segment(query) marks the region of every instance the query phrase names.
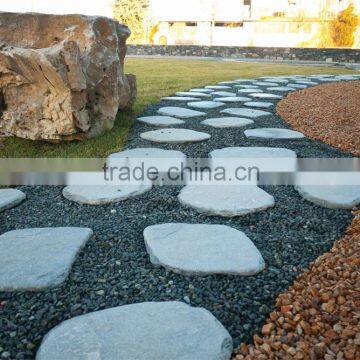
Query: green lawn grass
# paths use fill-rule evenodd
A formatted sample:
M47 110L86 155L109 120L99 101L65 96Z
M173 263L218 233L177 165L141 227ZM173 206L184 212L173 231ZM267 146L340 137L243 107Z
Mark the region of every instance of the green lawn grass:
M354 71L329 67L317 67L288 65L265 63L254 63L232 62L209 60L151 59L127 58L124 72L136 74L138 81L138 98L132 110L119 113L113 129L99 137L82 141L65 142L57 144L13 138L5 139L0 149L0 158L25 158L38 157L77 158L83 157L92 158L101 158L122 149L134 118L150 105L159 101L161 97L169 95L178 91L216 83L221 81L232 80L239 78L253 78L270 75L317 74L326 73L330 74L349 73L354 73Z

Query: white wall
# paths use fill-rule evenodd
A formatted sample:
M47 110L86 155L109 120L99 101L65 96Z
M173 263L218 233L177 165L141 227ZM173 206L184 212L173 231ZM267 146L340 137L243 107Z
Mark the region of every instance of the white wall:
M33 12L57 14L73 14L75 13L89 15L98 15L112 17L111 6L112 0L0 0L0 11L17 12Z

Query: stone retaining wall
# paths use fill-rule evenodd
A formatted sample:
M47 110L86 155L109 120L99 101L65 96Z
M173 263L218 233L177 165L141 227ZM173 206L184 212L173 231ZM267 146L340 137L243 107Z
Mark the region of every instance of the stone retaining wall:
M326 49L304 48L281 48L245 47L205 46L181 45L168 45L164 46L158 45L128 45L128 55L153 55L176 56L189 56L212 57L237 58L263 59L278 60L310 61L325 62L360 63L360 49Z

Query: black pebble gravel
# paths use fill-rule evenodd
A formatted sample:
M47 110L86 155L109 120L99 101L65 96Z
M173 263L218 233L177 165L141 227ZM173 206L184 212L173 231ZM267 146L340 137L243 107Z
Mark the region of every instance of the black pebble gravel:
M334 241L339 238L352 218L351 211L345 210L325 209L306 201L290 186L264 186L263 188L275 197L276 204L273 209L237 218L227 219L203 215L180 205L177 199L181 186L157 187L142 196L121 203L102 206L90 206L73 203L61 197L62 187L19 187L27 196L27 200L19 206L0 214L0 234L11 230L33 227L79 226L93 228L94 236L77 258L69 277L61 287L37 293L26 292L0 293L0 359L33 359L45 334L64 320L83 314L107 308L138 302L175 300L188 302L194 306L206 308L219 319L233 337L235 346L251 340L253 334L261 328L267 315L273 307L275 298L290 285L299 271L320 255L330 249ZM250 277L223 276L189 277L178 275L161 268L155 268L150 262L145 249L142 232L145 227L164 222L210 223L225 224L245 232L262 253L267 265L266 270L256 276ZM211 150L232 146L274 146L285 147L296 151L299 157L346 157L350 156L323 143L306 139L290 141L262 140L249 140L243 135L244 128L234 129L216 129L199 124L202 119L191 119L182 127L211 133L211 140L199 143L182 145L153 144L140 138L140 132L155 129L136 123L133 127L126 148L145 147L158 147L183 151L189 157L207 157ZM261 118L245 128L270 127L289 128L279 117L273 115ZM168 101L148 108L144 115L154 115L160 106L186 106L181 103ZM208 117L220 117L219 110L208 111ZM227 108L240 106L235 104L228 104Z

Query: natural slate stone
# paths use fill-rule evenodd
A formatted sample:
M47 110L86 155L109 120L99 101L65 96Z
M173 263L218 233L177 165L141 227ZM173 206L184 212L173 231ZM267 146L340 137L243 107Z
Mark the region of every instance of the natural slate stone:
M231 97L236 96L236 93L231 92L227 91L216 91L210 94L213 96L222 97Z
M194 92L191 91L187 92L176 92L176 94L174 95L179 96L193 97L210 98L211 96L211 95L206 93L200 92Z
M193 88L195 89L190 89L190 92L205 93L211 93L215 91L211 89L199 88Z
M165 97L160 100L167 101L182 101L186 102L191 101L198 101L199 99L195 97L176 96L172 96L168 97Z
M249 138L254 138L275 139L298 139L306 137L301 133L297 131L287 129L275 128L259 128L257 129L253 129L245 130L245 135Z
M35 291L57 286L65 281L78 253L84 246L92 235L92 230L87 228L35 228L10 231L0 236L0 291L16 291L20 290Z
M318 85L318 83L316 82L304 80L298 80L294 82L298 84L311 85Z
M307 85L303 84L289 83L288 85L293 88L300 89L304 89L308 87Z
M194 102L191 102L187 103L187 106L197 109L215 109L224 106L225 104L221 102L217 101L198 101Z
M235 85L235 88L248 89L252 89L259 88L259 86L255 85ZM259 83L258 85L260 85Z
M286 92L297 90L293 88L288 86L279 86L277 87L270 87L266 89L269 91Z
M0 212L14 207L18 205L25 200L26 196L22 191L15 189L0 189Z
M297 186L295 187L301 196L307 200L323 207L330 208L340 208L351 209L360 204L360 186L348 186L332 185L324 186L313 185L309 186Z
M178 197L181 204L195 209L200 212L205 214L226 217L232 217L241 216L267 209L274 206L274 198L263 190L254 185L228 185L221 187L214 185L188 185L182 189Z
M230 227L222 225L195 224L175 223L168 223L147 227L144 231L144 238L147 251L153 264L157 266L162 266L171 271L186 275L197 275L228 274L246 276L254 275L265 269L265 263L259 251L251 241L244 233Z
M267 102L251 101L252 102L248 102L244 103L244 106L251 107L260 108L269 109L274 107L274 104Z
M223 117L219 118L213 118L207 119L201 122L201 124L209 126L216 128L235 128L242 127L253 124L254 122L253 120L244 118L232 117Z
M281 95L278 95L266 93L253 93L248 96L250 96L254 98L267 99L279 99L279 100L283 98Z
M206 113L188 109L187 108L177 107L163 107L158 110L159 114L167 116L171 116L182 119L204 116L206 115Z
M290 81L289 80L280 78L268 78L263 81L265 82L269 82L281 84L286 84Z
M37 354L36 360L86 360L93 359L116 360L168 360L172 359L195 360L230 360L234 346L231 337L227 331L215 317L208 311L202 308L195 308L180 302L146 302L117 307L82 315L63 322L48 333L44 339Z
M271 114L272 113L261 110L254 109L240 108L229 108L221 111L221 113L232 115L236 116L253 118L257 118L262 116L271 115Z
M258 88L248 88L246 89L242 89L238 90L238 93L246 93L244 94L259 93L261 92L264 91Z
M240 97L235 96L231 97L223 97L215 98L212 100L217 101L228 103L232 103L243 102L250 101L251 99L247 97Z
M140 135L143 139L159 143L179 143L198 142L202 141L207 140L211 137L209 134L201 132L191 130L187 129L164 129L162 130L158 130L146 132Z
M211 85L209 86L205 86L206 89L217 90L227 90L232 88L230 86L222 85Z
M76 185L64 187L63 196L70 201L76 202L80 204L95 205L101 205L120 202L143 194L152 189L152 184L145 181L143 183L127 185L88 185L84 186Z
M182 120L167 116L148 116L144 117L141 117L137 119L138 121L143 123L147 125L149 125L161 127L166 127L176 125L184 124L185 122Z
M253 83L261 86L278 86L278 83L276 83L272 82L274 83L269 82L262 81L258 82L255 82Z

